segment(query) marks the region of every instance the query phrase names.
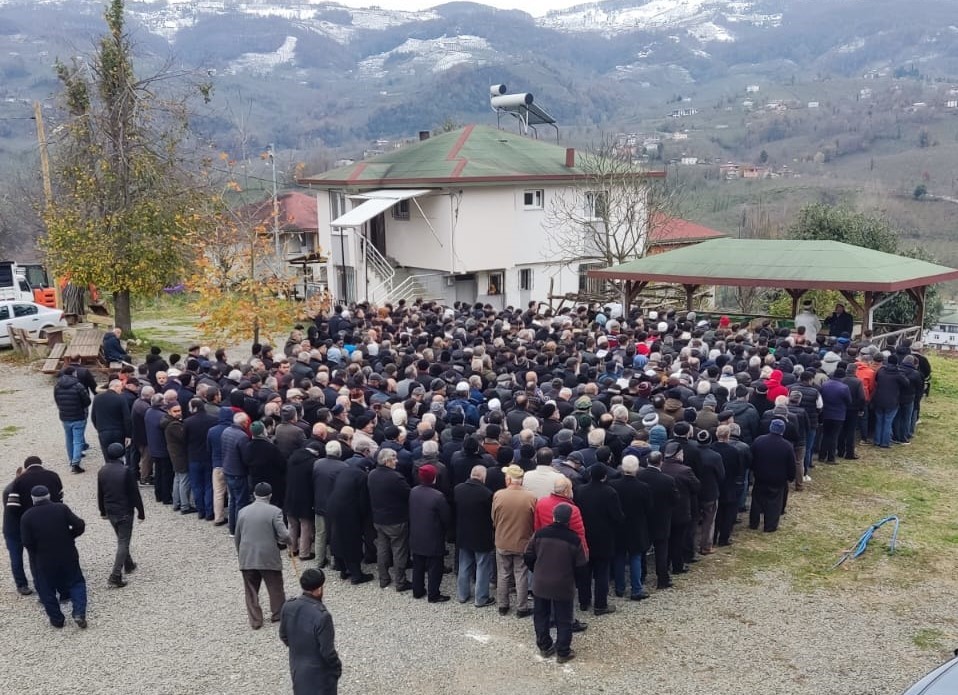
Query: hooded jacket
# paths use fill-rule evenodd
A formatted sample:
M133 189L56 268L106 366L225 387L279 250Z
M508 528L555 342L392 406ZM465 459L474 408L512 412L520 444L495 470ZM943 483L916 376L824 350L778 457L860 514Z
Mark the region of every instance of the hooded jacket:
M87 389L74 375L62 374L58 379L54 388L54 399L58 410L60 422L68 422L87 420L87 410L91 402Z
M768 401L774 404L775 400L778 396L787 396L788 393L788 389L782 385L782 372L776 369L772 371L766 382L767 388L767 393L766 397Z

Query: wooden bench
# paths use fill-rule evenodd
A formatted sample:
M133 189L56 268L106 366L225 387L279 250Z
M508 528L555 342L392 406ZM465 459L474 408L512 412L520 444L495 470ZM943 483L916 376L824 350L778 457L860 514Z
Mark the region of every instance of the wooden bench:
M88 312L85 317L86 322L87 322L94 326L102 326L111 330L114 326L114 321L112 317L106 316L102 316Z
M63 356L81 364L90 365L99 365L104 332L94 328L89 329L79 329L67 347Z
M42 372L46 374L54 374L59 371L60 363L67 347L66 343L60 343L53 346L42 366Z

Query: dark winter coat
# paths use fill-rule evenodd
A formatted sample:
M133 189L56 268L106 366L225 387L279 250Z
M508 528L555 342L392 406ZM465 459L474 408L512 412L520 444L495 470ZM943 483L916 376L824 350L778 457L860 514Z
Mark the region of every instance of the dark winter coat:
M272 500L275 500L275 506L282 507L285 501L286 487L286 460L276 446L266 438L254 437L241 446L241 456L249 474L251 488L261 482L268 483L272 489Z
M691 504L692 498L697 496L701 485L700 481L690 467L679 461L672 459L666 459L661 466L661 471L674 479L678 493L678 497L674 506L671 519L673 526L690 523L692 519L692 508Z
M86 420L88 413L87 409L91 402L88 390L75 376L63 374L59 377L54 388L54 398L58 411L60 422L68 422Z
M92 422L97 431L101 436L107 433L115 434L120 439L132 437L132 422L130 409L127 404L127 399L122 395L108 389L94 397L90 413Z
M390 525L409 522L409 508L410 486L404 477L395 470L383 465L379 465L368 474L367 482L374 524Z
M204 408L189 417L184 421L184 432L187 448L187 455L190 462L201 463L211 463L211 457L207 440L209 431L218 423L218 416L207 413Z
M148 449L152 458L166 458L169 456L166 441L165 433L161 425L167 414L162 408L154 407L150 407L146 412L144 418Z
M733 413L735 423L740 427L742 440L749 444L758 436L758 432L760 416L758 412L752 404L742 400L736 400L727 404L726 409Z
M183 421L166 415L161 422L161 429L163 430L166 442L168 454L173 468L174 473L188 473L189 469Z
M21 538L23 545L28 551L32 561L40 572L55 574L72 574L80 571L78 554L74 540L85 531L85 522L74 514L64 503L45 501L36 504L24 513L21 519Z
M329 458L320 458L313 465L312 479L313 491L313 506L315 515L321 516L326 514L327 501L335 483L337 476L343 471L349 468L342 460Z
M537 531L529 541L523 556L526 566L534 572L531 589L536 597L552 600L571 602L575 596L577 575L579 570L588 563L579 536L562 523L554 523Z
M451 513L449 505L443 494L431 486L417 485L409 494L409 550L411 554L429 557L441 557L445 551L445 538L451 522Z
M618 495L615 490L606 482L592 481L579 487L575 494L575 501L582 514L590 557L602 559L611 559L615 551L615 541L625 517Z
M845 421L847 409L853 404L849 387L840 379L831 376L821 387L821 394L823 402L823 408L821 414L823 420Z
M145 516L143 503L138 484L133 470L124 465L122 460L108 461L98 472L97 483L97 498L98 506L101 516L118 517L131 517L135 511L141 520Z
M340 558L346 562L360 562L363 557L363 537L364 529L371 524L371 512L367 484L367 474L357 467L348 466L336 476L335 482L327 500L326 516L331 522L332 535L330 543L334 557Z
M622 550L631 555L644 553L651 545L650 524L653 514L653 500L650 486L633 475L624 475L619 479L610 481L609 485L617 492L624 515L624 521L617 526L616 543L617 549Z
M698 497L701 503L710 503L718 500L720 493L720 489L725 477L724 466L720 455L708 446L699 445L699 451L701 462L698 475L701 485Z
M332 618L321 600L305 593L287 601L282 608L279 630L280 638L289 650L289 661L294 695L336 695L338 681L342 673L342 664L335 647L335 633Z
M713 450L721 457L724 472L724 476L720 486L718 502L722 504L736 502L739 498L741 488L744 483L744 467L741 454L737 448L731 442L715 442L712 446Z
M146 412L150 409L150 404L148 400L139 397L134 403L131 409L132 433L132 442L134 446L139 447L147 445L148 441L146 432L145 417Z
M456 486L454 492L456 519L456 546L475 552L487 552L495 549L494 538L494 530L491 516L493 491L478 480L471 479Z
M313 517L313 490L312 479L313 465L318 457L317 452L309 447L293 452L287 463L286 490L284 509L288 517L304 519Z
M679 493L674 479L660 470L650 466L639 470L637 474L637 480L644 483L649 487L652 497L652 514L650 518L650 541L663 540L668 538L670 534L672 513L675 506L679 500Z
M220 441L222 464L224 475L247 475L248 471L242 458L241 449L250 439L245 430L237 425L233 425L223 430Z
M784 487L789 482L794 480L795 472L795 455L793 446L780 435L770 433L760 437L752 444L752 470L754 478L756 484L771 487Z
M877 411L897 409L900 403L900 392L909 388L908 380L897 365L885 365L876 372L875 379L876 388L870 405Z

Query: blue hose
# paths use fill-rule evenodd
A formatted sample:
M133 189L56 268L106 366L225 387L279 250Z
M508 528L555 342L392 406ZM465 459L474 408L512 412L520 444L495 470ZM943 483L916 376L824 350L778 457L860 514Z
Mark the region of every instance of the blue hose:
M894 527L891 539L889 545L889 554L895 553L899 528L899 517L892 515L882 519L868 528L861 536L855 546L851 549L844 552L838 561L829 569L834 569L842 565L846 560L858 558L864 553L875 532L887 523L894 522Z

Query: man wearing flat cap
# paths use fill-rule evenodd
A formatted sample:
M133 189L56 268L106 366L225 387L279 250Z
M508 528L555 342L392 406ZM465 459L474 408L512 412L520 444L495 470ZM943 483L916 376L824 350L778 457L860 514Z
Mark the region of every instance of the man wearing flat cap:
M278 622L285 599L282 572L283 563L280 552L289 544L289 534L283 519L281 510L270 503L272 491L270 484L261 482L254 488L254 501L240 510L236 523L235 540L245 591L246 606L251 627L255 630L263 626L263 615L259 601L260 584L265 582L269 598L272 622Z
M21 539L30 556L36 590L51 623L56 628L64 628L65 620L57 596L64 598L68 597L72 604L72 615L79 628L87 628L86 616L87 600L86 582L80 567L75 541L85 530L85 524L66 504L51 501L51 490L44 485L35 485L30 489L31 507L24 512L21 518Z
M788 483L794 480L796 473L795 454L793 446L784 436L786 429L786 423L784 419L776 418L771 421L768 433L757 438L752 446L752 470L754 478L753 495L750 509L749 526L753 530L758 528L760 518L764 518L764 532L773 532L777 530L783 506L783 497Z

